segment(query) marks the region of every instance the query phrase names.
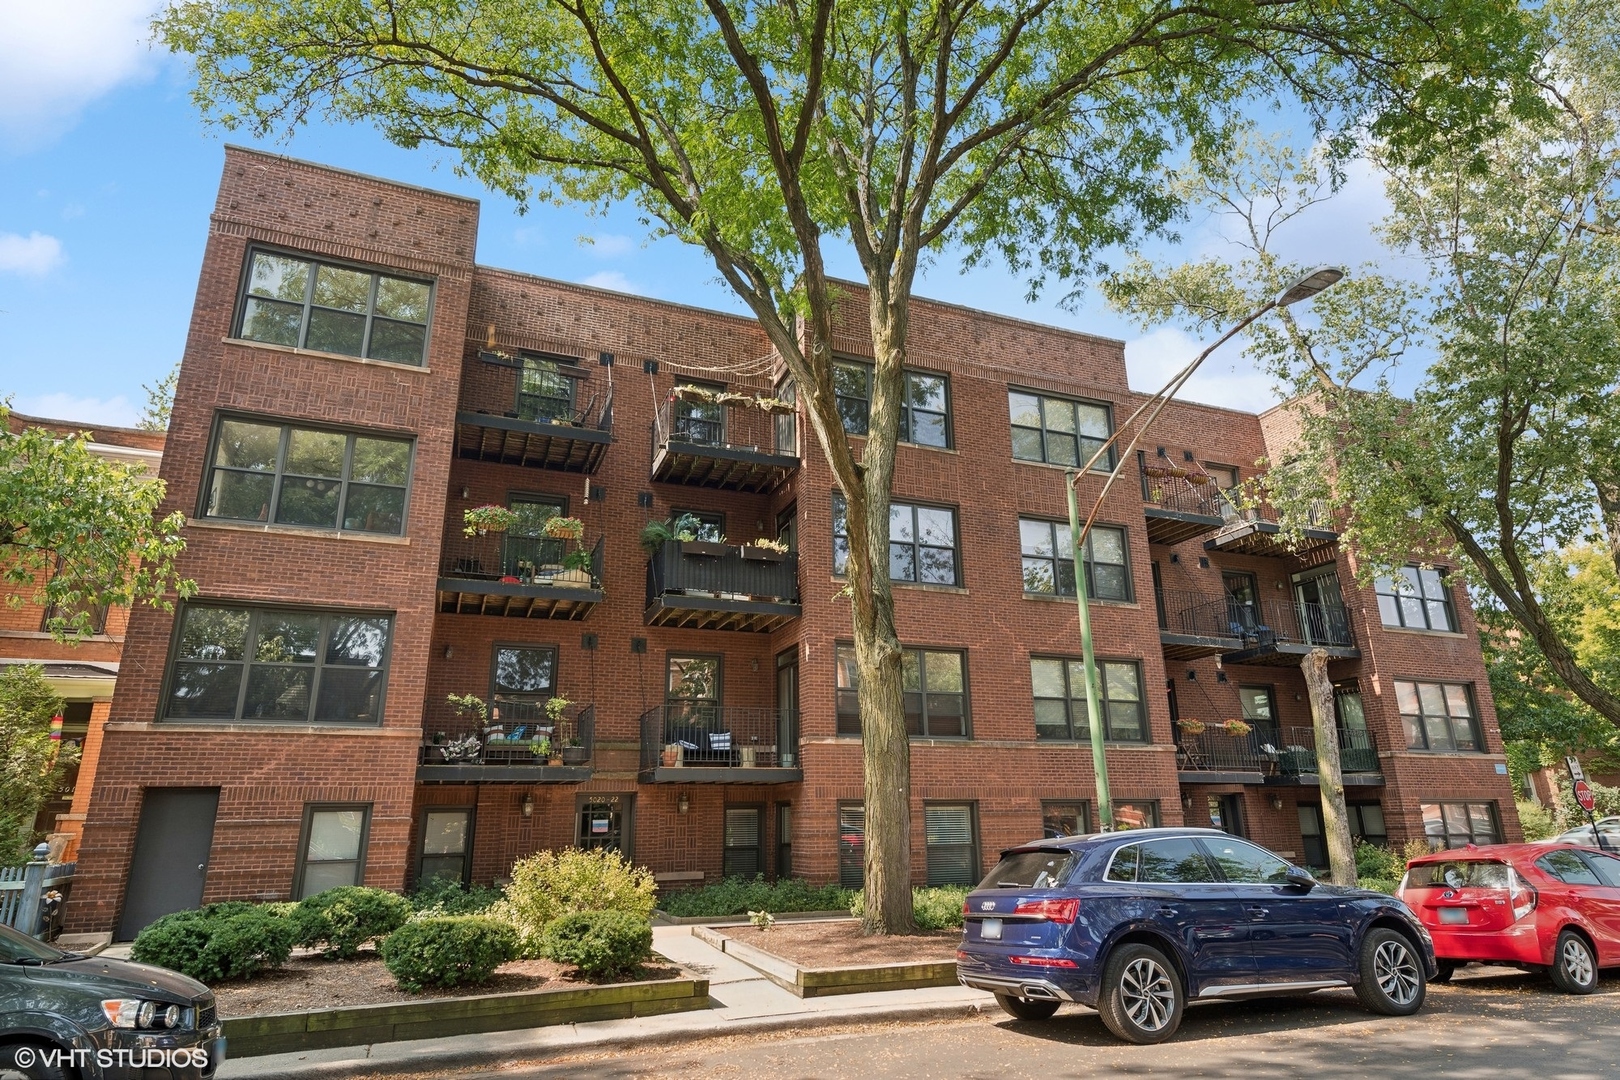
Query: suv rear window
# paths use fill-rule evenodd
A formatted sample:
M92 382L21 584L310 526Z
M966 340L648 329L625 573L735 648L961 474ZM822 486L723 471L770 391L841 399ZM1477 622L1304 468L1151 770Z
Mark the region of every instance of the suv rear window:
M1017 852L1004 856L988 876L979 884L978 888L1046 888L1058 886L1066 880L1076 861L1073 853L1054 849Z
M1145 842L1123 846L1115 852L1105 876L1107 881L1166 884L1215 882L1215 876L1197 841L1187 838L1179 838Z
M1409 868L1407 875L1407 887L1510 889L1511 884L1511 870L1505 863L1483 860L1456 860L1415 865Z

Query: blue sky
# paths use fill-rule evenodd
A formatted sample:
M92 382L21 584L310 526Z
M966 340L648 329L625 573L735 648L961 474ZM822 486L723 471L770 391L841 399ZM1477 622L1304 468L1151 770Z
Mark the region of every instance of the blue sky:
M181 355L225 141L253 144L246 136L206 127L188 98L190 75L185 60L153 52L143 41L152 0L55 0L0 5L0 304L0 394L21 411L89 422L133 423L145 398L140 387L161 377ZM481 263L709 307L742 310L699 252L670 240L648 245L632 213L591 216L575 210L539 206L522 216L510 202L452 174L450 158L434 150L401 151L364 127L313 126L265 149L389 178L472 195L483 200L478 256ZM1199 343L1173 327L1144 331L1113 314L1093 295L1076 312L1062 309L1053 295L1028 304L1022 284L994 265L967 273L946 257L928 269L917 291L924 295L1126 340L1133 387L1152 390L1196 352ZM1288 245L1321 261L1353 264L1380 254L1368 230L1383 208L1377 182L1359 173L1327 212L1301 224ZM1268 382L1231 346L1211 359L1183 397L1242 408L1262 407L1273 400ZM1192 223L1179 250L1195 253L1216 240L1214 224ZM834 271L859 278L858 268L847 262Z

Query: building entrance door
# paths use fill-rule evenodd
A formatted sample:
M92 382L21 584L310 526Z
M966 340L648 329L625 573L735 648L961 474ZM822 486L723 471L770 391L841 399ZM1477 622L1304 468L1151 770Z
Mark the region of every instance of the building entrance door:
M141 929L166 914L200 907L220 791L216 788L153 788L145 792L116 940L131 941Z

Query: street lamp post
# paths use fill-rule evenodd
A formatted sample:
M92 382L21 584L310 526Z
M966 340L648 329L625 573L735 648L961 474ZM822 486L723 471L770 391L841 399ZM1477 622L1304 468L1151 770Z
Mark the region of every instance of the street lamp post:
M1210 354L1268 312L1313 297L1343 278L1344 270L1329 265L1309 272L1240 321L1202 352L1141 406L1116 430L1080 469L1065 470L1066 494L1075 571L1077 601L1087 710L1098 805L1099 829L1112 832L1115 822L1107 772L1104 732L1084 564L1084 545L1106 496L1144 435L1166 406ZM1137 428L1123 453L1118 454L1085 520L1080 521L1076 488L1079 480L1110 452L1123 432L1146 412L1147 416Z

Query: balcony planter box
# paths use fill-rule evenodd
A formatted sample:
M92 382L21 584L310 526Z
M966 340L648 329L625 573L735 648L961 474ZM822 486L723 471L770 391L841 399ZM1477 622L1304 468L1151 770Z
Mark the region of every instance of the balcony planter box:
M722 557L734 549L729 545L714 542L698 541L681 541L681 554L709 557Z
M766 548L747 545L743 545L741 549L742 559L771 562L781 562L785 560L787 552L779 552Z
M561 758L563 766L583 766L589 761L589 750L585 747L564 747L561 754Z
M592 588L594 584L590 572L582 569L559 570L548 578L536 579L542 583L566 587L585 588Z

